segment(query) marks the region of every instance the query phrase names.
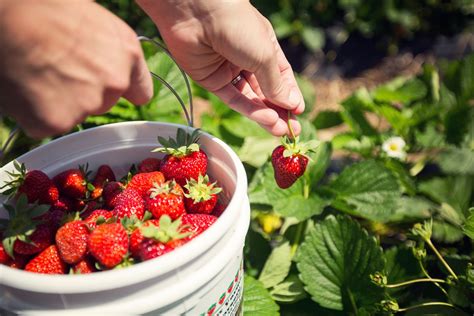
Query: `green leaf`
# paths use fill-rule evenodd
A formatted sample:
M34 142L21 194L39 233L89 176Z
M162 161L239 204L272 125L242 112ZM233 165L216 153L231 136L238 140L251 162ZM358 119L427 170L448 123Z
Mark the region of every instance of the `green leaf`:
M436 160L444 172L449 174L466 175L474 175L474 150L467 148L456 148L452 147L444 151L438 156Z
M433 230L432 237L434 240L439 241L446 243L453 243L458 241L462 239L464 235L460 227L457 227L449 223L437 220L433 220Z
M463 275L458 281L450 286L448 290L448 294L449 300L457 306L460 306L464 308L469 308L472 299L471 296L472 294L469 288L469 284Z
M470 211L470 214L464 224L463 229L464 233L470 238L474 240L474 208L470 208L469 213Z
M273 287L270 293L275 301L287 303L293 303L305 298L306 294L303 284L297 275L291 274L287 279Z
M279 307L274 301L269 293L265 288L261 282L247 275L244 278L244 286L243 309L243 314L250 316L268 316L279 315Z
M317 147L316 152L308 154L311 160L307 167L305 174L306 179L311 185L311 187L316 187L320 179L324 176L326 171L329 166L331 161L332 149L331 143L323 142Z
M235 114L228 117L222 120L222 125L226 130L229 133L239 138L243 139L250 136L256 136L268 138L272 136L267 132L255 122L242 115Z
M310 51L315 52L323 48L325 43L325 38L323 30L319 28L307 26L304 26L301 35L302 40L305 45Z
M393 159L389 159L385 161L385 166L392 171L392 172L397 179L404 193L411 195L416 194L416 186L414 180L410 175L407 169L400 161Z
M351 165L345 168L341 174L330 184L329 189L333 191L336 196L332 205L336 208L354 215L376 221L385 222L390 215L394 212L397 201L400 197L400 189L397 180L390 171L378 162L372 160L368 160Z
M250 136L245 138L243 143L238 152L239 157L241 161L246 163L257 168L261 166L267 161L273 150L277 146L281 144L277 137L273 137Z
M285 242L274 248L272 252L268 258L258 279L264 286L265 288L269 288L273 287L283 281L287 276L289 272L291 264L291 248L289 242Z
M406 104L410 103L414 101L419 100L425 97L428 91L428 90L424 82L419 79L415 78L403 82L403 80L396 79L396 81L380 86L374 91L373 95L376 100L380 102L388 102L386 103L400 102Z
M423 147L428 148L436 148L443 147L446 145L444 137L442 133L436 130L436 128L434 124L429 124L424 131L415 130L415 137L417 144Z
M432 214L432 212L437 206L428 200L421 197L411 197L403 196L396 201L396 205L392 213L391 213L385 218L385 222L393 222L391 223L399 222L412 222L417 221L429 218Z
M372 283L369 276L377 271L382 271L384 264L382 251L373 237L369 236L365 230L360 227L358 223L347 217L338 217L330 216L316 224L313 230L308 233L297 254L297 267L300 272L300 277L312 299L324 307L337 310L353 311L365 307L369 308L382 299L383 291Z
M368 121L365 117L362 109L365 107L372 106L371 101L364 93L360 92L354 94L348 98L344 100L341 104L344 110L341 114L344 120L350 127L354 133L361 135L368 135L368 136L377 134L375 130Z
M322 111L318 113L318 114L313 122L314 126L318 129L323 129L330 128L336 126L337 126L343 123L343 120L340 112L338 111L333 111L325 110L327 111Z

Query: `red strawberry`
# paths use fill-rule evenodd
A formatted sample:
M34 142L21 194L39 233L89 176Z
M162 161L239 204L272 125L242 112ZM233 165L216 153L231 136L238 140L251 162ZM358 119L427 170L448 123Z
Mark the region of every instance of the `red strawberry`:
M129 244L128 235L124 227L119 223L105 223L107 224L100 225L94 230L91 232L88 243L89 250L93 257L103 266L107 268L112 268L120 264L127 254Z
M216 216L205 214L186 214L182 216L181 221L183 226L188 227L184 230L187 232L193 233L188 237L189 240L195 237L200 234L216 222L217 218Z
M94 230L97 226L98 224L96 223L100 220L104 222L113 217L113 215L111 211L102 209L95 209L84 221L90 230Z
M97 271L91 259L87 258L86 258L73 265L72 268L72 273L75 274L87 274L92 273Z
M68 197L73 198L81 199L86 197L87 188L86 173L82 168L78 169L69 169L62 172L53 177L54 182L58 188L60 193Z
M52 244L53 238L52 236L53 232L49 226L45 224L41 224L36 227L33 233L29 237L29 242L25 242L20 240L16 240L14 244L14 252L18 254L29 255L38 253L42 251Z
M26 255L15 254L15 258L6 263L6 265L12 268L17 269L24 269L26 265L30 260L30 256Z
M149 157L141 161L138 165L137 170L138 168L138 173L146 173L155 171L159 171L161 162L161 160L156 158Z
M180 218L173 222L169 216L163 215L159 220L158 226L153 221L151 224L145 225L139 228L141 233L144 237L142 241L135 246L136 241L134 241L134 253L143 261L157 257L169 252L185 243L187 238L191 233L183 232L186 227L182 226Z
M51 245L35 257L26 265L25 270L32 272L46 274L64 274L66 271L66 265L61 259L57 248L55 245Z
M306 143L298 143L298 137L293 140L289 140L286 136L282 138L283 144L274 149L271 159L274 170L274 176L278 186L283 189L289 188L296 180L304 174L308 163L308 157L304 154L309 151L310 151L317 146L317 142L313 141Z
M39 170L33 170L26 172L26 168L24 164L20 164L14 160L15 173L8 172L12 180L6 183L4 187L9 187L3 194L13 196L23 193L26 195L29 203L47 204L52 205L59 199L59 193L58 189L48 175Z
M4 248L2 244L0 244L0 264L4 264L4 265L11 261L12 259L7 253Z
M116 203L116 198L125 188L123 184L119 182L113 181L105 184L102 194L103 200L104 200L104 204L106 208L112 209L115 207Z
M130 242L129 249L131 253L134 258L139 259L140 255L139 250L140 252L140 245L144 239L145 238L141 232L141 231L140 227L145 227L154 226L158 227L159 225L159 220L157 219L152 219L143 223L143 225L138 227L134 229L132 233L130 235Z
M185 213L185 209L183 199L183 191L180 185L173 180L160 184L155 184L149 191L144 200L146 209L151 212L156 219L158 219L165 214L174 220L176 219Z
M128 184L126 189L131 188L137 190L144 197L153 186L155 184L162 184L165 180L164 175L158 171L146 173L141 173L134 175Z
M74 220L76 221L69 222L64 225L60 227L56 234L55 240L61 257L63 261L69 264L75 264L83 259L87 252L87 244L89 233L88 229L85 222L81 220Z
M199 136L199 130L195 130L191 136L182 129L178 129L176 140L170 138L167 140L161 137L157 137L162 146L165 146L152 150L156 152L162 152L167 154L162 161L160 170L168 180L173 179L183 187L186 183L186 179L197 179L200 174L203 175L207 173L207 163L208 161L206 153L202 151L197 143Z
M92 214L94 210L101 208L101 204L96 201L97 200L94 200L86 202L85 206L83 206L83 208L76 211L80 212L80 217L84 219L85 218L86 218L91 214Z
M212 211L211 215L213 215L217 217L220 217L225 210L227 206L221 203L217 202L216 206L215 206L213 211Z
M107 182L115 181L116 180L115 175L113 171L109 165L101 165L98 169L98 170L94 179L91 184L95 187L94 188L91 194L91 199L96 199L102 196L104 184Z
M208 176L199 175L197 180L194 179L188 180L186 185L184 186L185 190L184 199L186 210L190 213L196 213L211 214L217 202L217 194L223 190L218 187L216 187L215 183L210 183Z
M74 211L75 203L72 199L62 196L60 196L58 200L52 205L50 210L55 209L59 209L63 211L64 212L72 212Z
M125 190L116 197L116 204L114 210L113 208L113 213L118 219L122 219L124 217L131 217L134 215L139 219L143 219L144 214L145 210L145 206L144 201L141 194L136 190L132 188L128 188Z

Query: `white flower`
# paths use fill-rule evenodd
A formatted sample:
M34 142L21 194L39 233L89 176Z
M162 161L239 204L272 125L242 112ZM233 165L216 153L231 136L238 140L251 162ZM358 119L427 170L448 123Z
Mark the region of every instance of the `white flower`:
M404 160L406 157L406 153L404 149L406 145L406 142L400 137L391 137L384 142L382 146L382 150L390 157L399 159L400 160Z

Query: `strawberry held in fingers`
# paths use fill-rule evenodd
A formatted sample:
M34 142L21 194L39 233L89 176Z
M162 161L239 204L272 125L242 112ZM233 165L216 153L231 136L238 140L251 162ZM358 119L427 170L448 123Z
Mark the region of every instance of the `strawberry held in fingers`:
M199 130L195 130L191 135L182 129L178 129L176 140L171 138L167 140L161 137L157 137L163 147L158 148L152 151L165 153L166 155L162 161L160 170L168 180L173 179L183 187L186 183L186 179L197 179L199 175L204 175L207 171L207 165L208 161L206 153L202 150L197 142L199 137Z
M202 176L200 174L197 180L194 179L188 180L186 185L184 186L185 190L185 202L186 210L190 213L196 213L211 214L217 202L217 194L223 190L215 185L217 183L210 183L208 175Z
M52 180L43 171L37 170L26 171L25 165L14 161L15 172L7 172L12 179L1 188L8 188L3 193L4 195L8 195L12 197L22 193L26 195L29 203L47 204L52 205L59 199L59 193L58 189Z
M278 186L283 189L289 188L294 182L304 174L308 163L308 158L305 154L317 147L318 141L312 141L305 143L299 143L299 138L297 137L291 140L286 136L282 138L282 144L275 148L271 156L271 160L274 171L274 176Z
M185 208L183 198L183 191L180 185L173 180L160 184L156 184L149 190L147 195L145 195L145 206L147 210L151 212L154 217L158 219L163 215L168 215L173 221L185 213Z

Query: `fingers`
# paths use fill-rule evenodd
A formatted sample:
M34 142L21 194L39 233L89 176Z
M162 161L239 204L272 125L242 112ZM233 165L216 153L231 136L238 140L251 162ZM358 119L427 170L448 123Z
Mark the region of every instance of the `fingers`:
M123 95L127 99L134 104L139 105L145 104L152 98L153 94L153 82L142 52L139 48L139 53L135 61L133 68L131 72L130 85Z
M233 109L256 122L270 133L276 136L282 136L289 133L287 122L288 111L275 106L269 106L263 102L261 98L252 89L249 83L244 79L235 85L229 84L222 88L213 92ZM291 124L296 134L301 130L299 123L294 119Z

